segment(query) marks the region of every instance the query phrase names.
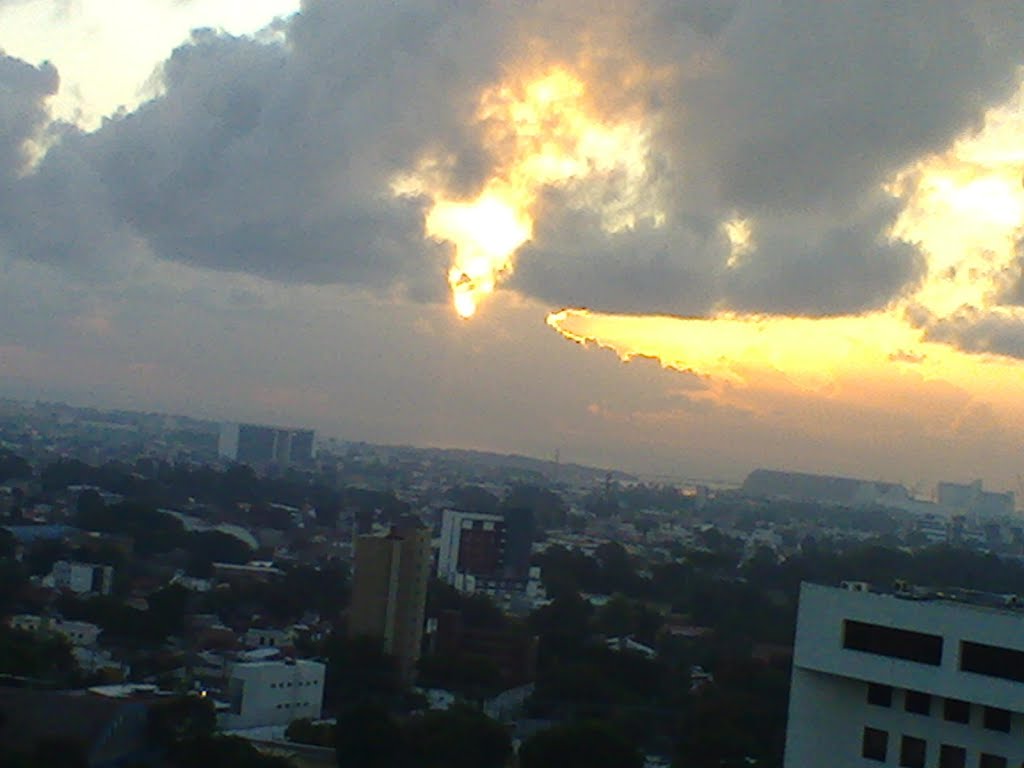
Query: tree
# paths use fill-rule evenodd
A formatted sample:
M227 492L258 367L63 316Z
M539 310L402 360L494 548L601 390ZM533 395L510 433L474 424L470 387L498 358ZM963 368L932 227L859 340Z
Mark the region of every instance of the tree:
M8 613L18 598L29 583L27 574L22 564L12 558L0 557L0 613Z
M69 485L90 483L94 478L96 468L76 459L59 459L44 468L41 473L40 480L43 489L49 491L56 491L65 489Z
M35 678L62 685L71 685L78 677L78 668L67 641L61 636L37 635L0 625L0 674L5 674Z
M432 711L410 721L406 729L405 739L412 764L420 768L503 768L511 752L511 739L503 726L480 712L465 705L457 705L446 711Z
M532 510L537 528L543 530L565 527L568 512L568 508L563 498L557 493L547 488L530 485L515 485L502 501L500 510L520 508Z
M89 528L89 522L106 520L106 506L101 495L97 490L91 488L81 491L76 502L76 512L77 520L82 527Z
M640 750L609 724L593 721L558 726L535 734L522 745L519 755L521 768L643 768L644 757Z
M441 687L459 694L471 700L478 701L498 693L505 687L500 669L495 662L488 658L463 654L435 654L425 655L419 662L420 684L429 687Z
M577 594L573 594L565 597L559 597L549 604L541 607L532 613L528 619L530 627L540 635L571 638L581 643L589 634L589 623L594 610L592 605Z
M217 562L243 564L251 559L253 552L249 545L232 535L216 530L189 533L184 537L183 544L189 554L187 570L190 575L205 577L212 575L212 563Z
M17 546L17 542L14 536L6 529L0 528L0 558L12 558L15 554Z
M291 741L304 744L327 747L335 747L335 727L327 723L314 723L310 718L300 718L289 724L285 732L286 738Z
M6 450L0 450L0 482L5 482L12 479L27 479L32 477L32 469L28 462L22 457Z
M339 768L403 768L408 765L401 727L391 716L386 709L373 705L358 705L344 711L337 717L335 736L336 754Z
M325 697L327 706L367 704L384 705L394 700L401 690L396 659L384 652L381 641L377 638L367 637L350 637L334 632L325 643L325 654L328 659Z
M216 728L216 716L212 701L208 698L191 695L185 695L157 701L148 709L148 722L150 737L154 744L166 748L184 741L193 741L211 736Z
M499 504L499 498L480 486L472 485L453 487L448 492L449 499L455 508L470 511L492 514L497 512Z
M286 759L263 754L250 743L240 738L217 735L185 740L174 745L168 752L172 764L177 768L207 768L212 765L221 768L292 768L292 762Z

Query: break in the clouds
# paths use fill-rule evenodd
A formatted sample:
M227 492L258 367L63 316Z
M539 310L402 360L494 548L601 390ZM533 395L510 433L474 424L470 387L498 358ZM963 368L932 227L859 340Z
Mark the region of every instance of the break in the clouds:
M642 110L652 131L645 183L658 194L662 218L607 232L588 209L566 204L556 189L542 199L533 240L519 253L512 287L555 305L580 305L622 312L703 315L715 309L809 315L856 313L884 306L918 285L926 266L916 246L887 236L901 207L880 188L899 169L978 124L985 108L1005 98L1016 86L1024 13L1010 5L917 2L647 3L638 9L607 2L458 3L424 0L378 5L310 0L272 39L198 32L161 67L159 96L88 131L46 123L45 98L55 90L55 71L5 58L0 63L0 157L0 246L10 255L80 271L117 269L126 254L145 254L217 270L250 273L280 281L353 284L430 301L446 294L447 246L423 238L426 200L392 195L392 180L428 156L445 158L445 183L454 193L474 194L497 162L476 116L478 94L509 71L548 62L585 66L596 100ZM753 244L735 260L722 224L737 216L752 222ZM21 174L24 141L46 133L50 150L29 174ZM635 82L622 73L636 65L652 75Z

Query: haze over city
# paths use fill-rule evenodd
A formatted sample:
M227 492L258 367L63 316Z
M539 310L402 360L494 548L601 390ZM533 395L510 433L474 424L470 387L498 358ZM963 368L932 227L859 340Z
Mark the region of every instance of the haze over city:
M996 489L1014 489L1024 466L1024 184L1024 18L1014 4L649 2L635 8L609 2L402 2L387 4L136 0L0 1L0 395L308 426L349 439L509 451L671 476L739 479L758 465L920 484L977 478Z

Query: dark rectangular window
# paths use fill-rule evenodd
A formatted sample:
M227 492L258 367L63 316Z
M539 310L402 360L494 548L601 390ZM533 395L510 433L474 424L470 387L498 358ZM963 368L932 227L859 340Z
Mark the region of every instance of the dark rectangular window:
M881 762L885 762L887 757L888 733L884 731L868 727L865 727L863 732L862 745L862 755L864 758Z
M963 747L948 745L942 745L940 751L939 768L966 768L966 751Z
M905 768L925 768L926 742L922 739L904 735L901 740L900 759L899 765Z
M944 719L947 721L967 724L970 720L970 704L965 701L954 699L945 699L944 704Z
M905 692L904 707L905 711L925 715L930 715L931 705L931 696L926 693L909 690Z
M843 648L860 651L937 666L941 664L943 641L941 636L932 635L850 620L844 620Z
M961 643L960 664L960 670L994 677L1012 680L1018 682L1024 682L1024 652L1006 648L965 641Z
M867 700L869 704L885 707L891 707L893 695L893 687L886 685L870 683L868 687Z
M1007 768L1008 763L1007 758L986 753L982 753L980 757L979 768Z
M985 706L984 711L983 722L985 729L1000 731L1006 733L1010 732L1011 718L1011 713L1006 710L998 708Z

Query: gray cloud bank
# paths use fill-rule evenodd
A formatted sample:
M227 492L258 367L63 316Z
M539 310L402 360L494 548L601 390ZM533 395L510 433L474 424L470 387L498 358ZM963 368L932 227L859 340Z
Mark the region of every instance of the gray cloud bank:
M701 315L717 308L812 315L860 312L885 305L917 284L925 266L914 246L885 239L899 207L878 188L896 169L978 124L985 108L1006 98L1017 84L1024 13L1013 4L846 2L651 2L634 9L604 0L470 3L412 0L385 5L307 0L276 43L200 31L162 67L163 93L132 112L110 117L94 133L48 123L43 101L56 87L55 71L0 57L0 255L50 264L85 277L116 273L128 253L298 283L344 283L421 300L440 300L446 292L447 249L422 239L424 201L395 200L389 181L430 151L452 155L451 186L471 193L492 167L472 119L478 95L537 38L552 56L572 63L586 45L604 72L633 57L671 75L651 83L641 97L657 123L650 181L664 191L666 225L610 235L600 229L596 216L561 204L556 190L544 199L535 240L522 250L512 286L554 305L581 305L611 311ZM730 269L721 222L737 213L756 220L758 249ZM32 173L22 176L24 141L43 134L54 144Z

